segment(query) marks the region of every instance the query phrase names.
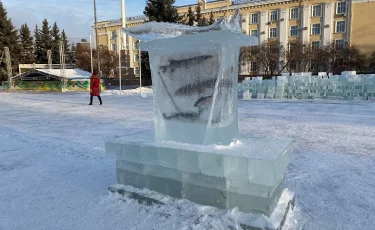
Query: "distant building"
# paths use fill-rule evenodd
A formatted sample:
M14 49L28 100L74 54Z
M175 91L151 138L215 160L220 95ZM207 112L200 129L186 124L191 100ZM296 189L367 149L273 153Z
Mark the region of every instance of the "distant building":
M198 0L202 8L202 14L208 19L211 11L216 19L225 16L230 18L236 8L240 8L242 31L247 34L258 37L261 42L268 40L278 40L286 46L296 41L306 42L310 42L315 50L334 41L337 46L352 45L356 45L364 52L369 54L375 50L375 26L370 26L375 18L375 0L346 0L342 1L330 0L233 0L218 0L214 1ZM123 24L122 19L97 22L98 26L99 44L117 52L121 49L127 57L124 65L132 69L135 75L138 76L139 72L138 62L139 58L138 52L138 45L137 40L126 35L122 43L122 47L118 46L118 41L117 36ZM146 19L143 15L136 17L126 17L126 27L133 27L144 23ZM177 7L180 14L186 14L190 5L195 11L195 4ZM257 63L249 63L248 74L255 74L257 71Z
M77 50L79 48L88 48L89 50L90 46L90 43L86 40L88 39L81 39L81 41L77 43L76 42L76 46Z

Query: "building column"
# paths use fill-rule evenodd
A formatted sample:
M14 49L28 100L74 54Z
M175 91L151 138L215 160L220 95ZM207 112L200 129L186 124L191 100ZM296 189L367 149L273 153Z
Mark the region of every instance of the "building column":
M118 32L117 31L119 37L115 39L117 40L116 41L117 47L116 48L118 56L119 54L120 56L121 49L122 47L123 35L121 27Z
M112 50L111 43L111 32L109 31L106 32L107 38L107 44L108 50Z
M323 30L322 28L323 32L322 46L324 46L329 44L332 42L334 30L335 30L335 26L333 21L333 17L335 13L335 3L331 2L332 3L326 3L324 4L323 21L323 26L322 24Z
M346 26L346 42L349 42L349 45L351 45L351 31L352 15L352 8L353 4L352 0L348 0L347 3L347 9Z
M244 33L249 34L249 30L250 18L250 14L241 14L241 28L242 32L246 32Z
M278 29L278 38L280 43L285 47L287 47L289 32L288 28L289 14L289 9L280 9L279 12L280 17Z
M310 25L311 21L310 19L311 15L311 6L309 5L303 7L303 11L301 15L302 19L302 27L300 32L302 33L302 42L305 43L309 42L310 41L311 27Z
M268 19L268 13L267 11L263 11L261 12L260 13L259 30L259 43L261 44L268 39L268 25L267 27Z
M132 68L134 67L134 57L133 44L132 37L129 36L128 38L129 54L130 55L129 60L129 67Z

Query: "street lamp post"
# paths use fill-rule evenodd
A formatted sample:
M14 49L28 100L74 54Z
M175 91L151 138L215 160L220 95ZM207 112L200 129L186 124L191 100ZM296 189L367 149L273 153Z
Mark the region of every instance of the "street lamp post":
M97 57L98 67L98 71L101 78L100 58L99 49L99 40L97 24L97 20L96 5L96 0L94 0L94 13L95 27L96 41Z
M122 74L121 70L122 66L121 61L121 51L122 47L121 46L122 42L121 37L121 30L120 28L118 35L118 47L117 47L119 51L119 72L118 70L119 78L119 84L120 94L122 91Z

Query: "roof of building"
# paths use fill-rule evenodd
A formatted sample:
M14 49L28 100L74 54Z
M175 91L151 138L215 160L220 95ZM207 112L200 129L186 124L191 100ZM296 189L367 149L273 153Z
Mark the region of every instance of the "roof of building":
M51 78L61 80L61 77L62 78L60 69L32 69L28 71L17 75L12 78L18 79L39 80L47 80ZM65 72L65 76L70 80L77 80L88 79L93 75L89 72L78 69L66 69ZM38 73L40 77L36 77L34 73Z
M77 79L88 79L90 78L92 74L89 72L83 70L77 69L66 69L65 71L65 75L68 79L72 80ZM36 70L47 74L56 76L60 78L61 78L61 73L60 69L36 69Z

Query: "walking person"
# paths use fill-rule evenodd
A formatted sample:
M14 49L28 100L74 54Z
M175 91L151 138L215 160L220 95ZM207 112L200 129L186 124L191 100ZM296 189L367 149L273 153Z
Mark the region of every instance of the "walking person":
M93 72L91 77L90 80L90 104L88 105L92 105L93 101L93 97L95 96L99 97L98 98L101 106L102 104L102 100L100 96L100 79L96 73L97 72Z

